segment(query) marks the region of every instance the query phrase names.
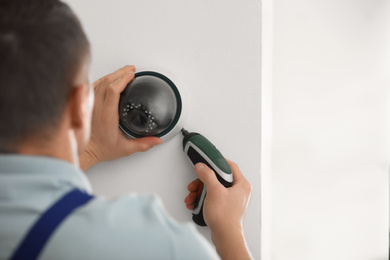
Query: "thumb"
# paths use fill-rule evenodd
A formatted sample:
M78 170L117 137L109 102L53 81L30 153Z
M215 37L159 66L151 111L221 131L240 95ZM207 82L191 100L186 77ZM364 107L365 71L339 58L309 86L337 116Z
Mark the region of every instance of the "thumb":
M137 152L145 152L153 147L162 143L162 141L160 138L156 137L144 137L140 138L134 139L129 139L129 145L128 147L129 149L132 153Z
M200 180L209 188L215 187L219 185L221 185L218 180L215 174L215 172L206 165L202 163L197 163L195 166L195 170Z

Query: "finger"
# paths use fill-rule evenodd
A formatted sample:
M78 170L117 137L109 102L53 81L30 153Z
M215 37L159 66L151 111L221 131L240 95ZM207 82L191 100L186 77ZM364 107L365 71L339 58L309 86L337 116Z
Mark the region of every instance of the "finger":
M197 192L190 192L187 196L184 201L187 204L193 204L195 202L197 194Z
M105 108L105 109L109 115L110 114L114 112L117 113L119 102L121 92L123 91L126 86L134 77L134 73L135 72L131 71L125 74L124 74L111 83L106 89Z
M223 184L220 184L213 170L212 170L206 165L202 163L197 163L195 166L195 170L199 178L208 188L208 189L211 188L220 186Z
M162 143L162 141L160 138L156 137L141 137L143 138L131 139L127 139L128 145L128 149L130 153L141 152L145 152L153 147Z
M186 197L185 202L186 206L189 210L193 210L195 205L196 198L196 194L198 193L194 192L192 193L191 193Z
M162 140L160 138L152 136L148 137L143 137L135 139L132 139L136 142L140 144L150 144L156 146L154 145L158 145L162 143Z
M107 86L110 84L117 78L121 75L127 72L131 71L135 72L135 68L136 69L134 65L127 65L123 67L114 72L111 73L99 79L93 83L93 87L96 92L100 87L101 89L102 84Z
M133 72L134 73L136 69L134 65L125 65L125 66L115 71L108 75L111 82L108 82L108 84L109 84L116 80L116 79L129 72Z
M106 97L107 92L106 90L109 85L114 81L115 81L119 74L128 72L135 71L135 67L134 66L126 65L126 66L118 70L99 79L93 83L93 87L95 95L95 103L100 104L100 108L102 107ZM109 113L113 112L114 111L110 110ZM107 115L105 116L109 116L111 115Z
M188 191L193 192L198 190L200 184L200 180L198 179L197 179L193 181L189 184L188 185L187 187Z
M193 204L186 204L187 209L192 210L193 210L195 205Z
M102 83L105 77L106 76L102 77L94 82L93 84L93 88L96 92L97 89Z
M105 95L102 95L101 91L100 90L103 83L103 81L105 77L103 77L93 83L93 87L95 98L95 103L97 103L99 104L103 102L105 97Z

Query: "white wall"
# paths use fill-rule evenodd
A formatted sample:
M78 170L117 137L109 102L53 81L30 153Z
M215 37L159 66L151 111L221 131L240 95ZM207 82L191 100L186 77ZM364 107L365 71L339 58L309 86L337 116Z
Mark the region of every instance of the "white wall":
M272 97L273 91L273 17L274 11L273 0L262 0L262 51L261 55L262 63L262 75L261 98L261 259L267 260L272 258L272 157L273 135L273 99Z
M237 162L253 187L252 200L245 219L245 231L249 246L255 258L260 259L260 101L261 71L261 8L260 1L227 1L219 0L183 1L179 0L159 1L96 0L92 1L80 0L67 0L79 16L92 43L93 67L92 71L94 80L126 64L133 64L139 67L160 68L172 73L185 87L192 106L190 116L187 121L187 129L202 133L215 143L225 156ZM161 197L169 213L179 221L191 221L191 213L186 209L183 201L187 193L186 185L196 177L193 167L181 150L181 137L177 137L145 154L139 154L113 162L100 164L90 170L88 175L96 194L112 197L130 192L155 193ZM209 238L208 228L199 228L201 232Z
M272 190L273 198L272 259L304 260L309 259L375 260L388 259L388 206L389 138L390 30L390 0L295 0L274 0L274 71L273 108L274 132Z

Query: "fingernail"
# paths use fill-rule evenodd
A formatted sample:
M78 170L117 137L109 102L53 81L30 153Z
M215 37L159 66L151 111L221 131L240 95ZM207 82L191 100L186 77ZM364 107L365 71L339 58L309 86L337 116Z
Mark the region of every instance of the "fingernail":
M130 71L125 74L131 75L129 74L134 74L134 72L132 71Z
M195 165L195 169L197 170L201 170L200 169L204 168L204 164L202 163L198 163Z

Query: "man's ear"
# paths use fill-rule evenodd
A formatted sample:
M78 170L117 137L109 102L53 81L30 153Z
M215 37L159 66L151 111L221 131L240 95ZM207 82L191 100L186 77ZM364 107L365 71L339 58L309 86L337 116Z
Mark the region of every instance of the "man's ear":
M69 96L67 104L67 109L69 113L70 127L75 131L79 131L84 129L89 122L88 121L89 108L88 104L89 100L88 101L89 95L89 88L87 84L80 84L80 85L73 87L72 91Z

